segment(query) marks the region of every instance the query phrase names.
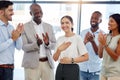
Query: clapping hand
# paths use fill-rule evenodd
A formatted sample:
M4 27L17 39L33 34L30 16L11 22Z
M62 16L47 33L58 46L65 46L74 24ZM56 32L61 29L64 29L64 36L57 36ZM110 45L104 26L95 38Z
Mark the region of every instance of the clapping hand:
M22 23L19 23L15 31L14 29L12 32L12 37L10 37L14 40L12 41L16 41L19 37L23 31L24 29L24 27Z
M37 33L36 36L38 46L40 46L43 42L41 38L40 40L40 38Z
M95 35L93 35L89 32L88 31L86 35L85 36L84 41L85 45L87 42L91 42L95 40L94 39Z
M106 35L101 32L99 32L98 37L99 44L100 42L102 45L106 45L106 39L107 35Z
M24 28L23 24L21 23L19 23L16 29L16 30L19 34L19 35L23 32Z
M45 34L42 33L44 43L48 46L49 44L49 39L47 31Z

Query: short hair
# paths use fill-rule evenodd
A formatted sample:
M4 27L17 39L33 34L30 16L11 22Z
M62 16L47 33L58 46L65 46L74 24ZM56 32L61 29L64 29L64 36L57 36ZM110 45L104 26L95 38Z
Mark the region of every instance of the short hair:
M100 15L101 17L102 15L103 14L99 11L95 11L92 13L96 13Z
M0 10L2 10L8 8L8 6L13 5L13 2L9 1L7 1L3 0L5 1L0 1Z

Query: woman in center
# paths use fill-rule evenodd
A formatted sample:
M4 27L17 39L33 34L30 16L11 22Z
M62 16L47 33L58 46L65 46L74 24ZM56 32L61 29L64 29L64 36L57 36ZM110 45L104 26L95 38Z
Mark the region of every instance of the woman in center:
M56 70L55 80L79 80L79 68L78 63L83 62L87 60L88 60L88 54L85 46L81 37L73 32L73 20L71 16L65 15L67 16L64 16L62 17L60 23L61 21L61 28L65 33L66 34L58 38L56 45L55 52L53 56L53 58L54 60L59 62L59 63Z

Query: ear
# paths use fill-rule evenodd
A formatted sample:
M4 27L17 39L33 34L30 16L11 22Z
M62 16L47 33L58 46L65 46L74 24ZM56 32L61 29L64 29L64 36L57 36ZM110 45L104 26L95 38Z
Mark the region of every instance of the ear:
M2 10L0 10L0 16L2 14Z
M102 21L102 20L101 18L99 23L103 22Z
M32 15L31 10L30 12L31 17Z
M4 11L2 10L0 10L0 15L3 15Z

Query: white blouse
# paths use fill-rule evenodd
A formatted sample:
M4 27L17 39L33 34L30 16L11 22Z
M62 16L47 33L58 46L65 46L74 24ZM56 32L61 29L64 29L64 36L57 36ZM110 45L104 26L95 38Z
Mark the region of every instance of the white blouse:
M68 37L62 36L58 38L56 45L55 51L55 53L59 45L60 46L62 43L70 41L72 44L64 51L62 51L58 59L58 62L61 58L66 57L73 58L78 57L82 55L87 53L87 51L82 39L80 36L81 35L75 35L71 37Z

